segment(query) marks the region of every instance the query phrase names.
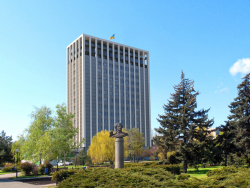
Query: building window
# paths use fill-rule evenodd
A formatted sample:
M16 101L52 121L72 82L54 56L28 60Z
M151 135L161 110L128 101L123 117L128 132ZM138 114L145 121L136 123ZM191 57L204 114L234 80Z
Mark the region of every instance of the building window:
M119 73L121 74L119 75L123 77L125 75L123 73Z
M131 81L131 84L134 85L134 83L135 82Z
M115 79L115 82L119 82L119 79Z
M104 119L104 123L108 123L108 120L106 119ZM106 130L106 127L105 128Z
M127 99L129 96L129 94L126 94Z
M104 68L103 73L107 73L107 70L105 69Z
M108 116L108 113L106 112L105 111L104 116Z
M115 69L118 69L118 65L115 65Z
M129 101L127 99L126 104L129 104Z
M123 81L121 78L120 83L124 83L124 79Z
M126 80L126 84L129 84L129 82L130 81Z
M109 67L112 68L113 68L113 64L109 63Z
M101 73L101 69L99 67L98 72Z
M119 117L119 113L116 113L115 116L118 117Z
M107 67L107 63L103 63L103 66L106 67Z
M129 71L129 68L127 67L124 69L127 71Z
M116 73L114 74L118 76L118 72L114 72Z
M137 69L134 71L137 73L139 73L139 70Z
M98 122L101 123L102 123L102 119L98 119Z
M100 97L99 96L98 101L102 101L102 98Z
M110 123L114 123L114 121L112 120L110 120Z
M99 62L98 61L98 65L101 65L103 63Z
M123 66L120 66L120 69L123 70Z
M104 108L107 109L108 109L108 105L104 105Z
M119 88L122 90L124 90L124 87L122 86Z
M134 111L134 108L131 108L131 111Z
M121 107L121 110L124 110L124 107Z
M102 108L102 105L98 105L98 108Z
M129 107L127 107L126 110L129 111Z
M139 89L136 89L136 92L139 92Z
M131 98L134 98L134 95L131 95Z
M102 112L98 112L98 115L101 116L102 114Z
M134 69L132 68L130 68L131 72L134 72Z
M139 95L136 95L136 98L139 99Z
M101 87L102 85L103 84L99 82L98 85L99 86Z
M114 101L117 103L119 103L119 100L117 99Z
M108 98L104 98L104 101L107 102L108 100Z
M113 88L113 85L111 83L110 88Z
M110 116L113 116L113 113L110 113Z
M125 74L126 77L129 77L129 74Z
M129 91L129 87L126 87L126 91Z
M139 76L136 76L136 79L139 79Z
M136 102L136 105L139 105L139 102Z
M113 105L110 105L110 109L113 109Z
M134 75L129 76L132 78L134 78Z
M129 125L129 121L126 121L126 124Z
M124 100L121 100L122 105L124 102Z
M124 97L124 93L121 93L121 97Z
M109 93L106 91L104 91L104 94L107 95Z
M134 105L134 101L131 101L131 104Z
M113 102L113 99L111 97L110 102Z
M99 90L98 93L101 94L102 94L102 90Z
M136 82L136 85L139 86L139 82Z
M117 92L116 91L115 96L119 96L119 93Z
M113 95L113 93L114 92L110 91L110 95Z
M118 87L116 84L115 89L119 89L119 85Z
M112 82L113 82L113 78L109 78L109 81Z
M102 79L102 77L100 76L98 76L98 79Z
M131 88L131 91L134 91L134 88Z

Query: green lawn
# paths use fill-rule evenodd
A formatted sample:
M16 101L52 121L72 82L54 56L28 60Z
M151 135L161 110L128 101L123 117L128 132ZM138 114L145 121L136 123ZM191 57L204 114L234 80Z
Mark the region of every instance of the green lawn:
M40 177L51 176L53 175L40 175L36 176L32 175L28 176L21 175L20 177L19 175L17 179L22 178L29 178ZM16 177L11 177L13 178L9 178L12 179L16 179Z
M205 178L207 177L206 173L209 171L216 169L223 168L223 166L210 166L212 167L201 168L200 167L198 171L194 168L188 168L187 173L188 175L189 173L190 177L201 178Z

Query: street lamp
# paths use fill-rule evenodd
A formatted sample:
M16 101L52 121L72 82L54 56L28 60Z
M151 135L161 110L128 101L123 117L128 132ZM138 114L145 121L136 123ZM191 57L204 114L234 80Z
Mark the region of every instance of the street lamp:
M16 154L16 179L17 177L17 167L18 159L18 155L19 149L17 149L15 150Z

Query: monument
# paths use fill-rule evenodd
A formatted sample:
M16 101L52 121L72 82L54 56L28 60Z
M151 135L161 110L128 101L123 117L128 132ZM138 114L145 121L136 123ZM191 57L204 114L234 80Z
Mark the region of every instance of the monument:
M128 136L128 133L126 133L122 132L123 125L120 123L116 123L115 126L116 132L114 135L113 131L110 131L110 136L108 137L115 137L115 168L124 168L124 138L122 137Z

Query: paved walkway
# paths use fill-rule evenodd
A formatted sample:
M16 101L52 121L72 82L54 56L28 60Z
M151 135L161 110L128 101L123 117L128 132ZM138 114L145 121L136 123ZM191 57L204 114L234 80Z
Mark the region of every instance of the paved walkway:
M19 181L15 181L8 178L15 177L16 175L16 173L7 173L9 174L0 175L0 188L43 188L50 185L34 185L26 183L21 182ZM21 174L19 171L18 176L22 175Z

